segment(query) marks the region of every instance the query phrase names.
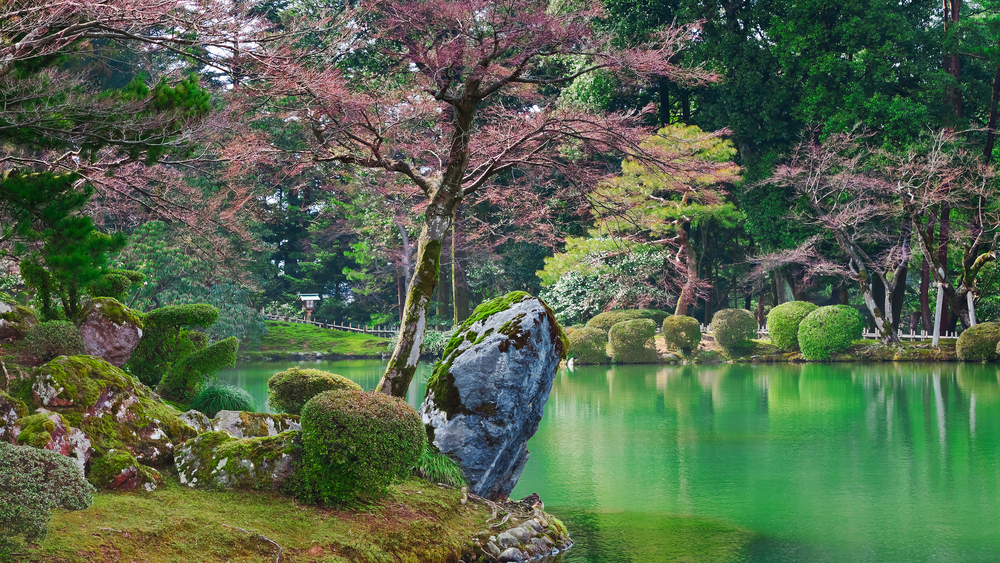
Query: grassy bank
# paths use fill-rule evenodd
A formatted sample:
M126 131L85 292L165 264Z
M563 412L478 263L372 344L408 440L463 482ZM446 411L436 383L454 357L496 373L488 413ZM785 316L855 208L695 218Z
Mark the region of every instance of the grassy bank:
M325 355L332 355L372 357L378 357L386 350L388 339L370 335L322 328L311 325L276 321L267 321L268 333L263 339L259 350L261 354L286 354L306 352L319 352Z
M298 505L291 499L274 494L237 491L205 491L190 489L169 476L164 486L150 493L98 493L92 506L80 512L57 511L50 525L49 536L39 545L28 549L15 561L76 562L144 561L148 563L210 561L275 562L280 552L280 562L415 562L456 561L478 533L487 530L492 511L487 505L471 501L462 506L459 491L412 479L392 488L390 495L371 507L354 512Z

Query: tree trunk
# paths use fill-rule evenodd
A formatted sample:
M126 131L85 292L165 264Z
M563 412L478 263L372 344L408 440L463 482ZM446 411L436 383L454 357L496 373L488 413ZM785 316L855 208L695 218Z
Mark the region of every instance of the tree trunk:
M444 269L439 276L439 282L437 285L437 298L436 296L437 305L436 316L440 318L448 318L449 314L450 292L450 285L445 280ZM442 330L446 327L438 326L438 330Z
M661 78L658 83L659 105L659 118L660 126L664 127L670 124L670 105L669 82L666 78Z
M998 105L1000 105L1000 68L997 68L992 85L992 94L988 120L987 127L987 137L983 152L984 160L988 163L993 161L993 154L996 137L996 132L998 120ZM998 49L1000 49L1000 42L998 42Z
M948 271L948 249L950 241L950 207L943 206L940 211L937 255L937 265L941 272L941 277L940 281L946 285L946 291L951 288L947 285ZM946 321L950 319L949 306L950 296L946 295L941 314L941 318Z
M397 264L396 268L397 290L398 307L400 320L402 323L403 313L405 308L406 292L406 279L401 265Z
M470 314L469 294L467 280L464 270L457 262L453 269L453 279L454 323L458 325L468 318Z
M759 299L757 309L756 318L758 326L762 326L766 324L765 305L765 300L767 295L766 291L762 289L759 295Z
M681 245L684 249L687 273L685 284L679 296L674 315L687 316L688 308L693 296L697 279L697 262L695 252L689 238L690 223L685 223L680 226L678 230L678 235L681 240Z
M920 291L919 296L923 329L928 333L933 332L932 319L930 308L930 264L925 253L924 253L921 266L921 274Z

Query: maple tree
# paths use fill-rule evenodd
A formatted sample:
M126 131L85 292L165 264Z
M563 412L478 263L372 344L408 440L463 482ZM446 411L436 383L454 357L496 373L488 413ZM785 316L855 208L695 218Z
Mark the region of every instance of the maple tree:
M621 113L593 114L582 108L555 103L558 88L597 70L616 73L634 81L662 78L698 84L716 79L703 69L678 67L670 61L696 33L693 26L669 27L654 35L651 43L635 49L618 49L591 24L602 12L596 3L561 12L538 0L422 0L398 2L376 1L339 16L343 32L335 37L288 33L297 23L289 18L281 27L291 41L270 41L266 36L235 56L242 63L239 89L245 96L244 111L277 113L300 129L308 146L296 149L294 167L330 163L381 170L394 176L401 189L417 190L425 199L413 276L408 288L398 342L378 389L402 397L417 367L430 304L438 278L443 243L457 209L467 197L497 188L496 178L505 178L505 188L525 194L524 181L551 187L550 199L563 191L578 196L613 171L605 159L608 154L628 154L651 165L669 168L672 163L655 149L639 146L647 131L641 120L650 109ZM263 133L247 130L227 155L241 165L272 161L281 148ZM379 67L378 76L356 63L360 53L368 53ZM532 169L537 171L527 178L514 173ZM544 205L531 213L545 213Z

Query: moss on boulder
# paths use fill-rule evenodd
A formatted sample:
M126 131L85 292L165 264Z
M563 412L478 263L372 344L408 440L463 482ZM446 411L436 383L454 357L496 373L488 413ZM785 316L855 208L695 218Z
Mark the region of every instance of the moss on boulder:
M12 434L12 429L17 420L22 418L28 416L28 409L24 402L0 391L0 441L9 442L13 443L15 439Z
M19 305L0 302L0 339L21 339L25 338L29 329L39 323L36 313L32 309Z
M989 361L997 361L1000 357L997 351L1000 340L1000 323L992 322L984 322L963 331L956 342L956 354L961 361L974 361L978 362Z
M274 436L237 439L226 431L216 431L203 434L178 446L175 456L175 464L180 481L190 487L213 488L281 489L292 476L296 464L300 456L296 443L299 431L287 431Z
M140 489L152 491L162 484L163 479L159 472L155 469L141 464L128 452L112 450L92 463L88 476L88 481L98 489L129 491Z
M69 421L58 413L39 413L22 418L15 422L12 428L12 434L17 444L53 451L71 458L79 468L82 473L92 454L91 442L85 434L77 428L72 427Z
M587 327L574 330L569 334L569 348L568 357L573 358L575 363L580 365L593 364L605 364L611 361L607 353L608 336L606 332L596 328Z
M130 309L113 298L107 297L99 297L90 300L81 310L77 318L77 323L87 354L101 358L118 367L124 366L138 346L143 333L143 323L141 314Z
M238 438L261 437L273 436L291 430L300 430L299 416L288 414L277 414L236 411L220 411L215 418L211 420L212 428L217 431L226 431ZM359 385L357 390L361 390Z

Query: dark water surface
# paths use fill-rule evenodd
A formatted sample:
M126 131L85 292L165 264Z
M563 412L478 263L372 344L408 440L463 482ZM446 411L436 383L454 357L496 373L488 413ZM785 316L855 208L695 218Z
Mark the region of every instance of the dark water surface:
M1000 388L996 366L960 364L809 364L805 365L766 365L582 367L558 372L538 433L529 443L531 457L512 498L539 492L548 511L565 520L577 545L564 556L563 563L607 563L675 561L806 562L1000 562ZM268 376L284 364L248 364L219 378L250 390L263 407ZM368 390L376 385L383 366L380 362L302 363L349 376ZM410 389L408 401L416 406L422 398L426 367Z

